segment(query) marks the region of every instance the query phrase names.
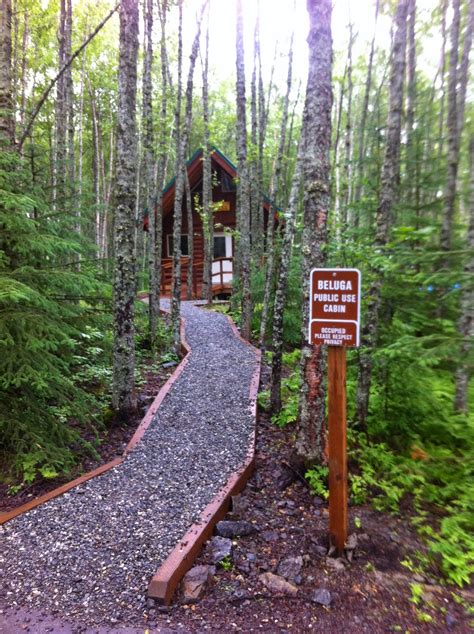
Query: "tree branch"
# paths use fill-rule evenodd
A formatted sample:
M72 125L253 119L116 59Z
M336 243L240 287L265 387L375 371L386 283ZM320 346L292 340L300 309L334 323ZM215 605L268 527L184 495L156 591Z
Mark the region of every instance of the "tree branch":
M19 141L18 146L20 153L23 145L23 144L30 132L33 124L39 112L49 95L49 94L56 83L63 74L72 63L81 53L89 43L105 25L119 7L121 3L118 3L101 22L89 35L80 47L76 50L62 67L42 95L38 102L22 135Z

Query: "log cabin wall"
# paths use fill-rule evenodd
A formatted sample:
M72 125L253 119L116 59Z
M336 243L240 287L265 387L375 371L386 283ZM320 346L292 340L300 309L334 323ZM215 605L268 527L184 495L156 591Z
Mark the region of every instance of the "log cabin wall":
M197 153L188 164L188 173L190 181L193 210L193 245L194 249L193 268L193 296L199 295L202 284L204 251L203 227L201 218L195 207L196 203L201 206L202 196L202 151ZM236 223L236 195L234 182L235 170L222 165L222 159L218 156L219 162L216 161L213 154L212 161L213 180L212 195L213 204L223 200L224 206L228 206L230 210L214 211L214 224L216 233L223 233L226 228L234 230ZM164 294L169 294L171 290L172 262L172 246L173 222L174 182L165 191L163 205L162 278L160 291ZM186 201L183 199L182 215L182 234L189 236ZM183 256L182 261L182 288L185 288L187 276L187 257Z

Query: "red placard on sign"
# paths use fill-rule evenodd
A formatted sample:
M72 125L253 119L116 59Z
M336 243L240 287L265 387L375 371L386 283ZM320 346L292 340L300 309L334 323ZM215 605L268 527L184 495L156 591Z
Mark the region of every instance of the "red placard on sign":
M309 343L317 345L325 345L350 347L359 346L360 314L360 297L361 275L358 269L312 269L310 283L310 302Z

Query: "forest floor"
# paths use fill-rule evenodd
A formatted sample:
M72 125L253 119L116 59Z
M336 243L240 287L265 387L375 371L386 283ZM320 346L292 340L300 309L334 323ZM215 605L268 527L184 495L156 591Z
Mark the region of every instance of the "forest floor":
M468 605L474 601L472 588L463 590L445 585L434 570L428 573L410 570L401 562L416 559L417 553L426 551L422 541L411 524L408 510L401 518L377 512L367 505L350 507L351 559L327 557L328 529L328 509L325 501L311 493L306 483L298 480L292 482L286 467L293 441L292 425L281 429L272 424L266 412L260 412L257 428L256 469L243 493L236 499L228 519L247 522L256 529L249 536L232 538L232 555L217 565L200 598L194 602L187 602L181 588L170 607L159 606L150 598L143 610L118 621L114 627L106 626L91 629L80 623L67 623L50 614L23 610L19 605L0 611L0 630L3 634L56 632L60 634L162 633L233 632L303 633L307 632L344 633L461 633L473 631L472 617L468 612ZM139 420L122 428L105 444L103 461L107 461L122 451ZM142 393L144 404L150 401L166 378L165 374L156 379L149 376ZM195 565L209 566L211 553L209 546L201 552ZM262 367L262 389L267 388L268 368ZM30 489L28 499L46 491ZM93 469L97 464L86 464L83 468Z
M149 358L143 360L138 398L138 408L135 414L126 419L108 421L103 427L95 426L88 429L81 427L73 420L69 420L69 425L79 431L82 439L93 444L99 456L95 457L89 454L84 454L75 467L68 475L48 479L38 476L33 483L22 488L14 495L9 493L12 483L0 482L0 512L7 512L27 503L36 498L122 455L124 450L137 428L144 415L161 388L175 369L175 367L159 367Z

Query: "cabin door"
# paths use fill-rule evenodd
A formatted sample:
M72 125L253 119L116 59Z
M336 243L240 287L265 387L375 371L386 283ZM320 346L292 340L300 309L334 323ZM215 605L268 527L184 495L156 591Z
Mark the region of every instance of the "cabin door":
M214 233L214 250L212 268L212 282L213 286L220 286L232 283L233 263L233 251L232 236L221 233Z

